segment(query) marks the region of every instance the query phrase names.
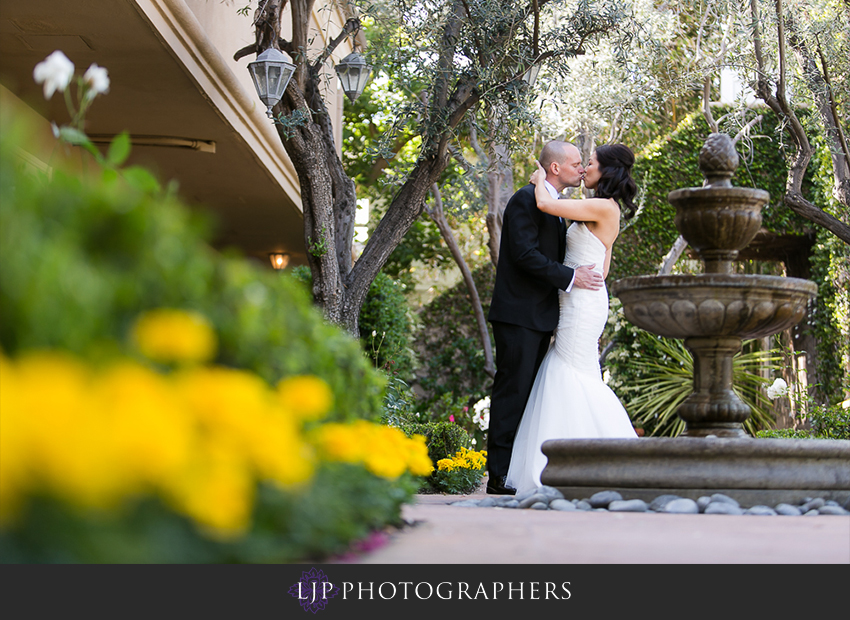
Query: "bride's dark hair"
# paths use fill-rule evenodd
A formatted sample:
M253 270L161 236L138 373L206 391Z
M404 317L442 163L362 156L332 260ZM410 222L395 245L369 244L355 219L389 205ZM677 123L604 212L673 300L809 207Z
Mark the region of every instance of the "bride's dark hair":
M635 160L632 150L623 144L600 145L595 151L601 175L593 196L601 198L612 198L618 201L625 210L624 218L629 219L634 216L637 207L632 200L637 192L637 186L631 175L631 170Z

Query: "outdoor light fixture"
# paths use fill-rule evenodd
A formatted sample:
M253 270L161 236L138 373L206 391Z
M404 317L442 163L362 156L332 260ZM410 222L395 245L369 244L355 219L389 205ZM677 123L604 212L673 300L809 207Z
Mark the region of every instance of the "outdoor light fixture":
M287 60L287 56L278 50L269 48L257 56L256 60L248 64L248 68L260 99L266 104L268 118L273 118L272 108L280 101L291 78L296 68L294 64Z
M288 254L284 253L270 253L269 256L272 267L276 270L282 270L286 268L289 262L290 258Z
M354 102L362 93L369 78L372 67L367 64L363 56L359 53L354 51L340 61L335 67L335 69L339 77L344 92L351 102Z

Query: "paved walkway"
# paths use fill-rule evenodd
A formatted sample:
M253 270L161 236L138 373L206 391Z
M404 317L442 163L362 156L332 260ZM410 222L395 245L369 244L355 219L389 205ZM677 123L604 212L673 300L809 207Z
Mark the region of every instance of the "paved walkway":
M415 504L403 506L403 516L411 525L391 534L388 543L354 561L365 564L765 564L850 564L850 517L828 516L813 517L649 514L645 513L567 512L450 506L451 502L486 496L482 491L468 496L418 495Z

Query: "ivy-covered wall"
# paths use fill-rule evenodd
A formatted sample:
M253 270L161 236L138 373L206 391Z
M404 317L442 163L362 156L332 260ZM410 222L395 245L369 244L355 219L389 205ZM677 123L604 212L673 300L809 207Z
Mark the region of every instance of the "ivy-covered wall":
M614 247L609 282L628 276L654 274L679 234L674 223L675 210L667 200L668 193L676 189L702 186L703 176L698 165L699 153L710 131L702 113L697 113L686 118L671 134L657 140L637 155L633 173L639 188L638 202L641 207L639 214L619 236ZM731 183L736 186L758 188L770 192L770 202L762 209L763 225L768 231L780 234L802 233L812 225L782 204L786 175L783 143L776 137L776 117L770 112L765 111L761 122L753 128L753 136L747 141L739 141L737 147L741 163ZM720 117L723 113L719 110L714 113Z

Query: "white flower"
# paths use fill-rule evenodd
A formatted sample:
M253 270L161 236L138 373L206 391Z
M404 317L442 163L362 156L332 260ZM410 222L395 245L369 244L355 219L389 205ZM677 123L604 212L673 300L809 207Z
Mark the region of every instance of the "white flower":
M777 378L767 389L767 393L768 397L772 400L776 400L778 398L786 395L788 391L788 387L786 382L782 378Z
M490 411L490 399L488 396L477 402L473 407L475 413L472 419L474 423L478 424L479 428L483 431L487 431L489 427Z
M92 63L83 76L84 83L88 86L88 90L86 94L87 98L92 98L98 94L105 94L109 92L110 81L106 69L94 63Z
M74 65L62 52L57 50L52 53L43 61L36 65L33 72L33 76L36 83L43 84L45 98L49 100L57 90L61 92L65 90L70 82L74 72Z

